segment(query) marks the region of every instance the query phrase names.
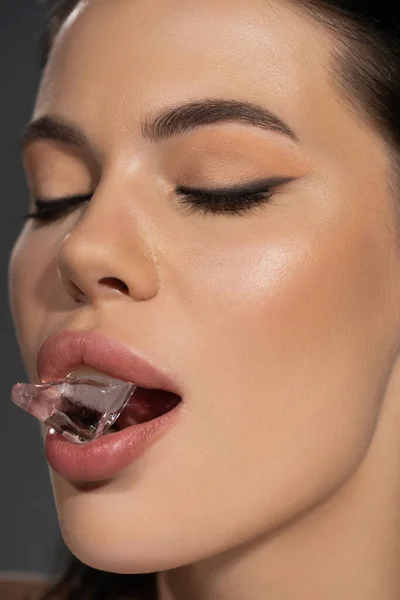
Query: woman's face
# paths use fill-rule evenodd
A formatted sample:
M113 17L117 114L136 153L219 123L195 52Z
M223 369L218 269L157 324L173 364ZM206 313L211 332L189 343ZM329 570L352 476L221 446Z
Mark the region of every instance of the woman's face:
M100 0L82 3L68 20L58 38L38 94L33 118L49 115L82 129L93 150L47 139L36 139L26 147L24 158L32 196L48 199L95 191L90 203L49 224L27 222L15 246L10 263L11 299L20 346L31 380L38 381L36 362L39 347L50 335L65 329L93 329L131 347L171 373L182 387L184 402L180 419L141 456L109 480L90 487L51 473L64 541L81 560L100 569L131 573L167 569L216 554L250 540L291 519L339 488L361 462L372 439L399 343L399 266L394 223L394 202L389 185L389 153L373 127L366 124L330 79L330 39L324 30L280 0L167 0L161 1ZM291 179L242 213L193 210L175 188L225 188L270 178ZM226 101L219 112L241 108L241 117L185 128L154 140L144 135L141 125L174 107L207 100ZM268 120L252 123L241 103L251 103L277 116L293 133L268 126ZM122 280L129 291L122 294L102 281Z

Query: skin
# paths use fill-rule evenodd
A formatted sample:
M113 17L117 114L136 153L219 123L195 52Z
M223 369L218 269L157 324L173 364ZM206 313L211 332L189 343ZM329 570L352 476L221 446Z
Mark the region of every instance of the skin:
M160 600L299 600L395 600L400 592L399 548L400 460L400 270L394 218L395 198L389 186L390 153L376 129L345 101L330 77L332 41L324 29L283 1L245 0L112 0L93 0L80 5L64 26L54 48L38 94L33 117L52 114L80 126L98 152L98 156L55 141L37 140L25 148L24 161L32 196L55 198L63 195L96 191L90 204L49 225L27 223L16 243L10 260L10 295L18 340L31 381L38 381L35 358L44 339L59 330L93 328L128 345L171 373L185 390L181 419L139 458L112 479L94 487L84 487L51 472L60 525L66 545L84 562L99 569L121 573L158 572ZM210 125L155 143L142 137L139 119L173 106L210 97L251 101L277 113L296 133L299 143L281 134L234 122ZM297 179L259 208L240 216L187 214L173 194L174 186L219 187L269 176L291 176ZM130 292L120 293L119 282L126 283Z

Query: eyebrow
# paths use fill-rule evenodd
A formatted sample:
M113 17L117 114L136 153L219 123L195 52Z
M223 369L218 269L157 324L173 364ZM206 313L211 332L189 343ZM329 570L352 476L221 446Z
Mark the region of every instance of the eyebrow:
M189 103L167 110L152 120L148 117L142 124L142 132L145 138L155 141L184 133L189 130L210 124L222 122L240 122L271 131L280 133L298 141L297 137L291 129L277 116L263 107L247 102L232 100L209 99L198 102Z
M296 142L300 142L293 130L275 114L260 106L252 103L234 100L209 99L204 101L186 103L177 107L167 109L154 118L150 117L145 118L141 124L142 136L152 141L157 141L175 136L206 125L224 122L239 122L284 135ZM20 145L22 149L38 139L49 139L79 147L84 147L96 154L86 135L81 128L49 115L45 115L27 124L20 138Z

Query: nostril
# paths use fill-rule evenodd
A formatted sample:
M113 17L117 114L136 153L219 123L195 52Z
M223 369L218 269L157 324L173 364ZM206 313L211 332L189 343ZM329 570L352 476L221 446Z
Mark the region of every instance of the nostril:
M75 299L76 302L80 303L84 303L87 301L87 297L85 293L81 290L81 288L76 285L73 280L68 280L68 287L66 288L71 297Z
M121 292L122 293L129 293L129 289L127 285L120 279L112 277L104 277L99 280L99 283L107 286L113 289L115 289Z

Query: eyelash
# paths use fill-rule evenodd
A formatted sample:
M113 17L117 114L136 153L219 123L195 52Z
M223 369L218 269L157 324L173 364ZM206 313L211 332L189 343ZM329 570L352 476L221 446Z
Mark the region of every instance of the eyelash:
M181 197L180 201L189 214L210 214L241 215L247 213L253 208L269 202L273 193L279 188L294 179L286 176L286 178L273 178L254 182L245 186L239 186L210 190L181 186L176 189L177 195ZM62 218L73 211L77 206L90 200L93 194L77 195L51 200L35 200L36 210L22 216L23 220L35 220L41 223L53 222Z

